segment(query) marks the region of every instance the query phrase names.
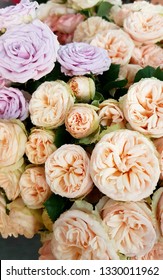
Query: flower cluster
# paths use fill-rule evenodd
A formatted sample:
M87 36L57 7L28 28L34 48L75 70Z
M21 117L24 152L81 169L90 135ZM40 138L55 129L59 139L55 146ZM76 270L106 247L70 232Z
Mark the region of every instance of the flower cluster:
M125 4L118 0L85 0L49 1L43 4L23 0L17 5L0 9L0 187L0 232L3 238L22 235L31 239L36 233L40 234L42 245L39 251L40 259L65 260L98 260L135 259L163 259L163 109L163 51L162 47L163 35L163 7L143 1Z

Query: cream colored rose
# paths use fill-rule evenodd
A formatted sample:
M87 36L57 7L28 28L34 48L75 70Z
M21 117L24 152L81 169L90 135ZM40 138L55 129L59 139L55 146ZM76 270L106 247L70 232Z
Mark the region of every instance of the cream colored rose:
M91 156L90 171L92 179L101 192L105 194L112 199L124 201L139 201L153 193L159 179L160 173L159 161L156 154L156 149L151 141L141 134L135 131L125 129L121 129L109 133L102 137L100 141L96 145Z
M158 236L158 240L159 238L163 243L163 187L160 187L154 194L152 198L152 210L153 216L157 231Z
M8 200L12 200L16 199L19 195L20 193L20 189L19 182L21 175L23 172L25 167L24 163L24 159L23 158L19 160L19 161L12 165L2 168L0 168L0 187L4 190Z
M0 168L11 165L15 163L21 159L24 154L25 150L25 146L27 139L25 128L22 122L18 120L2 120L1 118L0 123Z
M53 82L45 82L39 86L35 92L33 94L29 104L29 108L31 120L34 125L41 127L52 128L56 128L63 124L65 120L65 117L68 111L74 103L74 99L73 94L70 88L65 82L60 80L57 80Z
M146 78L141 80L138 82L133 84L129 89L126 95L119 99L126 119L134 130L136 130L151 137L158 138L163 136L163 109L162 111L163 103L163 82L155 78Z
M157 45L155 44L150 44L148 45L137 47L134 48L130 62L131 63L140 65L142 67L151 66L155 68L160 67L162 70L163 68L163 49Z
M124 254L128 257L140 257L146 254L151 250L154 245L156 241L156 234L151 218L151 212L148 207L144 202L121 202L115 201L106 197L103 197L101 202L99 202L99 207L97 204L97 208L99 208L100 214L103 221L106 225L108 230L109 237L114 240L120 253Z
M135 76L138 71L142 69L142 67L138 65L134 64L127 64L125 65L120 67L119 76L119 80L123 79L127 79L128 81L126 86L125 87L127 88L131 86L134 82Z
M100 118L100 124L103 126L112 126L110 125L114 124L124 123L124 116L122 111L119 106L119 102L114 99L108 99L99 104L100 111L99 109L98 114Z
M27 156L29 161L34 164L44 164L49 155L53 153L56 149L56 147L54 143L55 139L55 135L54 131L50 130L35 128L33 128L30 135L29 135L27 143L26 142L25 152Z
M89 103L93 98L95 94L95 85L94 80L88 77L84 76L76 76L72 78L68 81L68 84L72 90L77 100L77 101L82 102Z
M90 8L94 6L99 2L101 1L99 0L68 0L67 2L69 6L76 10L79 10L86 9Z
M91 42L90 44L96 46L96 47L100 47L107 50L108 51L108 55L111 59L112 63L124 65L129 62L134 48L134 44L132 40L129 36L127 36L129 35L122 30L119 29L115 30L110 30L106 33L107 32L97 34Z
M30 208L34 209L38 209L43 207L43 203L47 200L51 193L50 189L46 181L45 176L45 172L44 167L33 166L31 167L29 166L24 172L21 176L19 183L21 196L25 204Z
M163 40L163 31L162 33L163 27L163 16L154 12L148 10L148 12L144 11L135 12L128 15L124 20L123 27L124 29L137 44L148 44L155 43L159 42Z
M74 42L83 42L90 43L97 34L103 32L108 32L108 30L120 29L119 28L119 27L113 23L105 20L100 17L96 16L92 16L87 19L79 24L76 28L73 39Z
M158 152L160 156L160 167L161 171L160 175L160 179L163 180L163 137L156 139L153 140L154 144L155 145Z
M98 110L97 107L88 104L78 103L80 104L76 104L71 108L66 116L65 121L66 129L73 137L78 139L86 137L90 135L98 129L99 125L99 117L97 113L95 112Z
M77 198L82 197L89 193L92 190L93 184L89 171L90 167L90 163L89 158L85 150L81 146L77 145L69 144L65 144L56 150L53 154L49 156L45 164L45 169L46 179L48 184L53 192L62 196L70 198Z
M15 232L18 234L16 235L23 235L27 238L32 238L42 227L41 213L40 210L34 210L30 209L26 206L21 198L18 198L12 202L8 204L8 209L10 210L9 215L10 220L10 224Z
M91 211L88 207L88 209L84 207L79 208L71 209L63 213L55 222L53 228L53 235L51 243L53 256L54 254L57 260L104 260L119 259L114 246L112 242L109 238L103 226L100 218L96 215L95 211Z

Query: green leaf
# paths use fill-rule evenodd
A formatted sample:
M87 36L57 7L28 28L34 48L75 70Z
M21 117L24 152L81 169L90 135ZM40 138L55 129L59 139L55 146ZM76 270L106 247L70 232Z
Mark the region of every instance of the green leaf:
M139 82L142 78L149 78L154 77L155 70L156 69L150 66L148 66L142 69L137 72L134 80L134 84L135 82Z
M95 132L94 132L90 135L86 137L82 138L78 140L78 138L75 142L76 144L83 145L89 145L93 143L95 143L99 136L100 130L100 125Z
M50 218L53 222L65 211L67 210L72 206L73 202L68 199L69 198L62 197L58 195L54 194L52 194L48 200L44 203L44 205Z
M157 68L156 69L154 75L154 77L162 81L163 81L163 70L159 69L161 68L159 67Z
M102 86L107 82L115 81L119 76L120 66L119 64L111 64L110 68L101 75L99 75L99 82L100 82Z
M103 89L106 94L109 90L110 90L114 88L121 88L125 86L127 84L128 80L127 79L123 79L123 80L112 81L108 83L107 82Z
M110 11L110 9L111 9L113 5L111 3L107 2L101 2L99 6L98 5L97 16L102 17L106 17L106 19L108 15Z
M55 144L57 148L58 148L63 145L66 144L71 143L72 136L71 138L71 136L67 131L65 127L65 125L61 125L63 126L58 127L55 132Z

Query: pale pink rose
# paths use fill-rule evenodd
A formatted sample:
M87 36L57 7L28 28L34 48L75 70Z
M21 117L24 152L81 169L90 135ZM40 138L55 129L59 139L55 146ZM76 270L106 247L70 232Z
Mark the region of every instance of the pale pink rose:
M27 238L31 238L42 228L41 213L39 210L36 210L30 209L26 206L21 198L18 198L12 202L8 204L8 209L10 210L9 215L10 220L10 224L15 232L18 234L16 235L23 235Z
M66 129L73 137L78 139L86 137L90 135L98 129L99 125L99 117L97 113L96 114L97 107L93 106L89 104L80 103L78 104L73 104L75 105L71 108L66 116L65 121Z
M160 67L162 70L163 68L163 49L155 44L150 44L148 45L137 47L134 48L130 62L131 63L140 65L142 67L151 66L155 68Z
M139 257L143 256L149 252L155 244L156 240L156 233L152 221L151 216L151 212L145 202L121 202L115 201L104 196L97 206L99 209L101 218L106 225L108 230L108 232L110 239L114 240L120 253L121 253L128 257L135 257L133 256Z
M64 123L66 115L70 108L73 106L74 102L74 97L71 89L65 82L60 80L56 80L56 81L49 82L45 82L38 87L36 91L32 94L32 97L29 103L29 107L30 117L33 124L40 127L51 128L56 128L60 126Z
M160 187L154 194L152 198L152 208L153 216L157 231L158 237L159 240L163 241L163 187Z
M157 242L149 252L142 257L138 259L145 260L163 260L163 242Z
M159 42L163 40L163 31L162 33L163 27L163 17L161 14L154 12L148 10L148 12L144 11L135 12L128 15L124 20L123 27L124 29L137 44L148 44L155 43Z
M29 161L34 164L44 164L49 155L53 153L56 149L56 147L54 143L55 139L55 135L54 131L50 130L43 129L39 128L33 128L28 138L28 140L25 147L25 152L27 156Z
M100 3L100 0L68 0L67 2L69 6L76 10L80 10L87 9L91 8L98 4L99 1Z
M92 190L93 184L89 171L90 167L90 161L88 156L85 150L81 146L72 144L66 144L58 148L54 153L50 155L45 163L45 169L46 179L48 184L53 192L62 196L70 198L77 198L85 196Z
M101 192L105 194L112 199L124 201L139 201L153 193L159 179L160 173L159 161L153 142L138 132L125 129L121 129L109 133L103 136L100 141L96 145L91 156L90 171L92 179Z
M119 27L113 23L105 20L100 17L96 16L92 16L87 19L79 24L76 28L73 39L74 42L83 42L90 43L97 34L102 32L106 32L109 30L119 29Z
M153 140L154 144L155 145L158 152L160 156L160 168L161 170L160 179L163 180L163 137L159 137L161 138L155 139Z
M2 120L1 118L0 123L0 168L11 165L17 162L21 159L24 154L25 150L25 146L27 139L25 128L22 122L18 120Z
M111 63L124 65L130 61L134 47L134 44L132 40L129 36L127 36L129 35L122 30L118 29L116 30L110 30L106 33L107 32L97 34L91 42L90 44L96 46L96 47L100 47L107 50L109 56L112 62Z
M76 98L79 102L89 103L94 97L95 93L95 83L93 79L89 77L83 76L76 76L74 77L68 81L68 84L72 90Z
M20 187L20 193L22 198L24 202L28 207L32 209L36 209L43 208L43 203L48 199L51 194L51 192L45 178L45 171L44 167L32 166L31 168L30 165L26 169L21 176L19 183Z
M114 99L108 99L99 104L99 109L98 114L100 118L100 124L103 126L111 126L113 124L119 124L119 123L123 124L124 122L124 116L122 111L119 106L119 102Z
M131 85L126 95L123 96L120 100L121 106L125 117L133 129L151 137L158 138L163 136L163 109L162 111L163 103L163 82L155 78L144 78L138 82Z
M120 67L119 76L119 80L123 79L127 79L128 81L126 86L125 87L127 88L131 86L134 82L135 76L138 71L142 69L142 67L138 65L134 64L127 64L125 65Z
M19 161L12 165L2 168L0 168L0 184L1 188L5 191L6 197L7 195L8 200L13 200L17 198L19 196L20 192L19 182L21 175L23 172L25 167L23 158L22 157Z
M57 260L106 260L119 259L115 248L113 243L110 239L104 227L103 227L101 219L97 216L96 212L88 209L84 206L80 208L71 209L63 213L55 222L53 228L53 235L51 243L52 248L52 252L55 256Z

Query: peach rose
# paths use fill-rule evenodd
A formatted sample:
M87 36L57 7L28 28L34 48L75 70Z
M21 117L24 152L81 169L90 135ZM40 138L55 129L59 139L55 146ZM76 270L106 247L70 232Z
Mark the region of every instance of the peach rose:
M122 30L119 29L115 30L110 30L106 33L107 32L97 34L91 42L90 44L96 46L96 47L100 47L105 49L108 51L108 55L111 59L113 64L119 64L124 65L129 62L134 48L134 44L130 37Z
M18 120L2 120L1 118L0 123L0 168L11 165L15 163L21 159L24 154L25 150L25 146L27 139L25 128L22 122Z
M29 103L29 108L31 120L33 124L40 127L41 126L48 128L56 128L63 124L65 120L65 117L68 111L74 103L74 99L73 94L70 88L65 82L60 80L57 80L53 82L45 82L39 86L35 92L33 94L31 99Z
M46 179L48 184L53 192L62 196L70 198L77 198L82 197L89 193L92 189L93 183L89 173L90 163L89 158L86 152L81 146L77 145L69 144L65 144L59 148L51 155L50 155L45 163L45 169Z
M56 147L54 143L55 138L55 134L54 131L50 130L42 129L38 128L34 128L31 130L31 134L29 135L27 143L26 142L25 152L27 156L29 161L34 164L44 164L49 155L53 153L56 149Z
M148 44L155 43L159 42L163 40L163 31L162 33L163 27L163 17L161 14L154 12L148 10L148 12L144 11L135 12L128 15L124 20L123 27L124 29L137 44Z
M52 237L52 233L44 233L42 234L41 235L41 241L42 245L39 250L38 253L40 256L39 255L39 260L54 260L56 259L52 253L51 242Z
M19 161L12 165L2 168L0 168L0 184L1 188L5 191L6 197L7 195L8 200L13 200L17 198L19 196L20 192L19 182L21 175L23 172L25 167L23 158L22 157Z
M147 254L140 258L138 259L145 260L163 260L163 242L157 242L153 247Z
M41 213L39 210L34 210L30 209L26 206L21 198L18 198L12 202L8 204L8 208L10 211L9 213L10 223L13 229L17 234L18 235L23 235L27 238L31 238L42 228Z
M25 204L30 208L34 209L38 209L43 207L43 203L47 200L51 193L50 189L46 181L45 176L45 172L44 167L33 166L31 167L29 166L24 172L21 176L19 183L21 196Z
M124 123L124 117L123 113L120 108L119 106L119 102L114 99L108 99L99 104L100 111L99 109L98 114L100 118L100 124L103 126L112 126L110 125L114 124Z
M158 235L158 237L163 243L163 187L160 187L154 194L152 198L152 210L153 216L157 231Z
M112 241L109 239L108 235L103 227L101 219L97 215L92 209L89 205L88 208L84 205L69 210L60 215L60 216L55 222L53 228L53 235L51 243L52 248L52 252L55 256L57 260L104 260L119 259ZM80 204L80 202L77 203Z
M160 179L163 180L163 137L156 139L153 140L154 144L155 145L158 152L160 156L160 168L161 170Z
M100 141L96 145L91 156L90 171L92 179L101 192L105 194L112 199L124 201L138 201L149 196L149 195L153 193L159 179L160 174L159 161L156 155L156 149L151 141L141 134L135 131L125 129L121 129L109 133L103 136Z
M155 44L150 44L148 45L137 47L134 48L130 62L131 63L140 65L142 67L151 66L155 68L160 67L162 70L163 68L163 49Z
M113 23L105 20L100 17L96 16L91 16L93 17L90 17L78 25L74 33L73 41L76 42L83 42L90 43L97 34L102 32L106 32L111 29L119 29L119 27Z
M115 201L104 196L99 202L97 206L100 212L100 215L103 221L106 225L108 230L109 237L114 240L120 253L124 254L128 257L140 257L146 254L151 250L154 245L156 241L156 233L152 221L151 216L151 212L148 207L144 202L121 202Z
M99 125L99 118L97 113L95 112L98 110L97 107L94 106L89 104L80 103L78 104L73 104L75 105L71 108L66 116L65 121L66 129L74 138L78 139L86 137L90 135L98 129Z
M119 99L126 119L134 130L136 130L151 137L158 138L163 136L163 112L162 108L163 104L163 82L155 78L146 78L141 80L138 82L133 84L129 89L126 95Z
M123 79L127 79L128 81L126 86L124 87L129 88L134 82L135 76L138 71L142 69L142 67L138 65L134 64L127 64L125 65L120 67L119 76L119 80Z

